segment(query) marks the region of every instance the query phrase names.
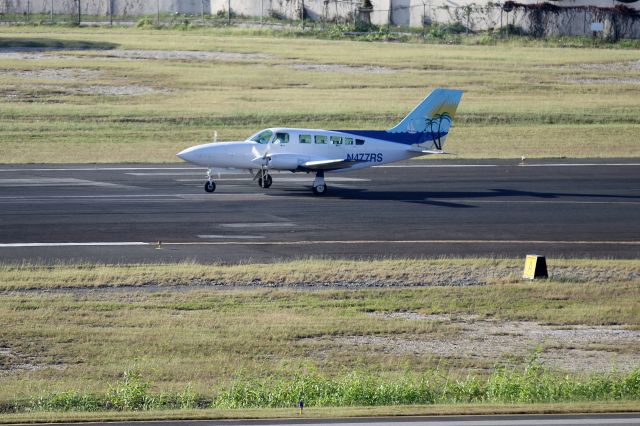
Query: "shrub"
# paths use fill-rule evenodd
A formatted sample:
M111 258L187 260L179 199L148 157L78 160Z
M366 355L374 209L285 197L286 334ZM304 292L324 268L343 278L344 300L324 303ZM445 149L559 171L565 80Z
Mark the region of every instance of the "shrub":
M141 374L136 370L125 371L123 380L119 381L114 385L110 385L107 395L110 406L118 410L137 410L148 409L151 405L152 400L148 392L150 385L148 382L142 380Z

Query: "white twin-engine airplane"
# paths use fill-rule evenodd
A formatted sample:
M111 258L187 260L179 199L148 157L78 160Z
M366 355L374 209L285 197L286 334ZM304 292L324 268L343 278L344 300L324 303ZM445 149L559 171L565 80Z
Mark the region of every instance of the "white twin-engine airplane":
M204 187L206 192L215 192L216 185L212 178L212 168L247 169L262 188L268 188L273 184L269 170L316 173L312 193L319 195L327 193L327 186L324 179L325 172L341 172L360 169L407 159L426 154L444 154L443 147L463 91L439 88L434 90L398 124L389 130L328 130L297 128L268 128L255 134L245 141L210 143L188 148L176 154L185 161L208 168L207 181Z

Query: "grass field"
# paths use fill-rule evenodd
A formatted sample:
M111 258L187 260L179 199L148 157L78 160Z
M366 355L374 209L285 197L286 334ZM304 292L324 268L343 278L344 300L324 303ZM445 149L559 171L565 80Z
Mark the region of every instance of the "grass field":
M175 153L188 146L211 141L216 130L219 140L243 139L261 127L276 125L330 128L389 128L401 118L431 89L438 86L458 87L466 90L447 149L465 158L574 157L635 157L640 155L637 136L640 132L640 54L638 50L501 46L440 45L412 43L375 43L274 37L213 29L192 31L89 28L0 27L0 137L3 163L58 162L175 162ZM52 47L47 51L15 51L27 47ZM183 51L201 52L196 57Z
M637 261L562 260L550 263L553 280L547 282L523 283L516 277L520 261L505 259L433 260L427 261L326 262L309 260L275 265L234 266L170 265L161 266L7 265L0 268L0 322L1 406L35 398L47 398L56 393L105 394L123 381L123 371L137 370L151 395L181 395L186 391L212 398L231 386L260 386L261 391L299 380L328 380L354 387L380 380L403 388L425 376L449 380L462 391L485 380L499 380L500 366L520 374L534 356L549 376L536 376L535 384L569 381L573 386L595 380L589 389L608 389L601 380L631 374L640 364L637 342L640 335L640 266ZM451 281L489 269L499 271L476 285L415 287L432 275L449 276ZM588 393L559 398L570 402L590 400ZM433 399L442 402L476 402L467 394L459 399ZM492 396L486 402L528 402ZM328 284L337 285L340 280L352 287L322 289ZM269 288L275 282L284 282L287 287ZM372 288L385 281L390 287Z

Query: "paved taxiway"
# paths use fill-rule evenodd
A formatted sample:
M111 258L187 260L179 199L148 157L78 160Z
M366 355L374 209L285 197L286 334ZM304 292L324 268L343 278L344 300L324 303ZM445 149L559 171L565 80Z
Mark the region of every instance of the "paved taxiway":
M640 257L640 162L636 160L528 161L524 166L515 161L430 161L407 162L351 173L328 175L330 193L318 198L309 191L313 175L284 173L274 175L274 185L266 191L257 187L247 175L229 174L217 179L218 189L213 195L203 192L204 171L183 164L165 165L112 165L0 166L0 261L33 261L82 260L112 262L149 262L186 260L235 262L249 260L259 261L310 256L362 258L479 255L522 256L533 251L549 256L635 258Z
M600 414L566 415L511 415L459 416L409 417L368 418L328 419L238 420L209 421L205 420L193 421L152 421L130 422L100 423L89 423L93 426L185 426L266 425L270 426L283 425L320 426L324 425L341 426L361 426L365 424L370 424L378 426L532 426L542 425L551 426L586 425L640 425L640 415L633 413L628 414ZM56 426L77 426L83 424L56 424Z

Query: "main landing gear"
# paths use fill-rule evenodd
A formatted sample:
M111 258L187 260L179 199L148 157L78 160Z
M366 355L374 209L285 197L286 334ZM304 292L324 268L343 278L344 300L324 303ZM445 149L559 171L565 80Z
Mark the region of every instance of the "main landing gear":
M316 173L316 177L313 183L313 191L314 195L323 195L327 193L328 188L325 182L324 177L324 171L319 171Z
M266 173L266 171L261 171L257 180L258 182L258 186L265 189L271 187L273 180L270 174Z

